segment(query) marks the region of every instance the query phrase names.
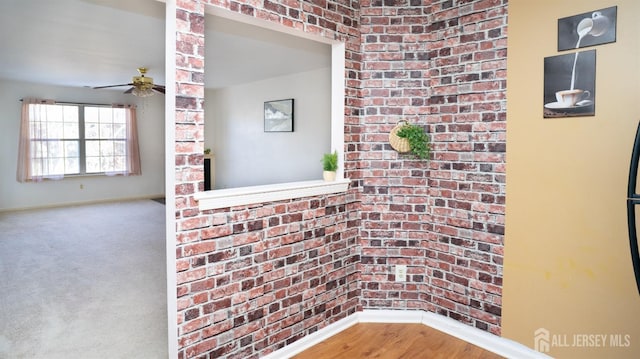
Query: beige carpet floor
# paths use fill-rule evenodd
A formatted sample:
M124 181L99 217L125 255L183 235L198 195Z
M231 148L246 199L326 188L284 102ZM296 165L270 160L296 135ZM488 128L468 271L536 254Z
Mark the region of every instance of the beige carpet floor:
M4 213L0 213L0 358L167 358L165 229L165 205L151 200L135 201Z

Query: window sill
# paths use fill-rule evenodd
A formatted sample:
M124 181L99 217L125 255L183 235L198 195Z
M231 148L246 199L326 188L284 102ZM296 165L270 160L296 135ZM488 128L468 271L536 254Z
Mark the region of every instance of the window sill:
M320 180L277 184L226 189L214 190L196 193L195 198L199 203L199 208L201 211L206 210L261 203L297 198L345 192L347 191L350 183L350 179L342 179L334 181L324 181Z

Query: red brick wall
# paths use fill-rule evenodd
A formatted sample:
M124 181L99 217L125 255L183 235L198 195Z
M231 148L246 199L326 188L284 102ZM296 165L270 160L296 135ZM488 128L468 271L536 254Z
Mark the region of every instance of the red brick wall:
M358 155L363 160L361 251L362 304L364 308L415 308L435 312L496 334L500 333L505 190L505 121L507 0L462 1L368 0L361 2L361 25L363 50L362 81L364 104L362 152ZM401 118L419 124L431 133L433 144L432 160L428 164L397 153L388 145L388 133ZM397 264L408 264L408 282L395 282L394 269Z
M196 1L178 0L177 82L176 158L177 275L179 358L258 358L349 315L360 309L360 289L357 270L359 259L358 241L360 222L357 186L345 194L298 199L200 212L192 194L203 189L203 57L204 5ZM324 1L299 2L295 1L263 1L258 8L255 1L229 2L210 1L211 5L346 42L347 83L345 140L348 147L354 140L352 132L357 133L360 105L358 97L359 43L357 13L350 1ZM350 176L354 166L350 164L346 174Z
M198 221L183 220L177 251L179 328L181 357L191 358L208 352L212 357L249 358L272 351L357 311L359 307L359 285L356 268L359 257L356 246L359 227L357 204L353 200L353 195L324 196L205 212ZM194 228L184 228L189 222Z
M179 357L258 358L363 308L421 309L436 312L493 333L500 333L505 182L506 0L454 0L296 1L208 1L211 5L346 42L345 173L354 183L348 194L307 198L200 212L192 194L203 189L203 87L204 1L179 0L177 13L176 190ZM389 132L400 118L424 125L434 138L432 162L414 161L393 151L387 142ZM393 266L402 263L409 265L407 283L394 282Z

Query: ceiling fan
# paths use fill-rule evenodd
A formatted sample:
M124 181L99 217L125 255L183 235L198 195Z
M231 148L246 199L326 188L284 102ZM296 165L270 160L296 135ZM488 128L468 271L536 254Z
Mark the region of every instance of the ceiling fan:
M165 85L158 85L153 83L153 78L144 76L146 75L148 69L144 67L138 68L139 76L134 76L131 83L123 84L92 87L94 89L101 89L106 88L128 86L133 86L123 93L131 93L136 96L143 97L147 97L153 95L155 91L160 93L165 94Z

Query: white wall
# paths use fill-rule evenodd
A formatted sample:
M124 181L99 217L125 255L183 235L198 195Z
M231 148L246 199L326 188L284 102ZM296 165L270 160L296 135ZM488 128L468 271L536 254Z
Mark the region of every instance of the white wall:
M122 199L161 196L164 192L164 96L158 95L143 99L121 93L127 88L115 90L97 90L81 88L50 86L20 82L0 80L0 211L7 210ZM100 103L117 103L138 104L138 126L142 171L142 176L120 177L88 176L36 183L19 183L16 179L17 155L21 107L19 99L28 97L52 99L58 101Z
M322 153L331 152L331 68L324 68L217 90L207 90L205 94L205 147L211 148L216 157L215 174L215 189L318 179L322 179ZM294 132L264 132L263 119L264 101L294 98Z

